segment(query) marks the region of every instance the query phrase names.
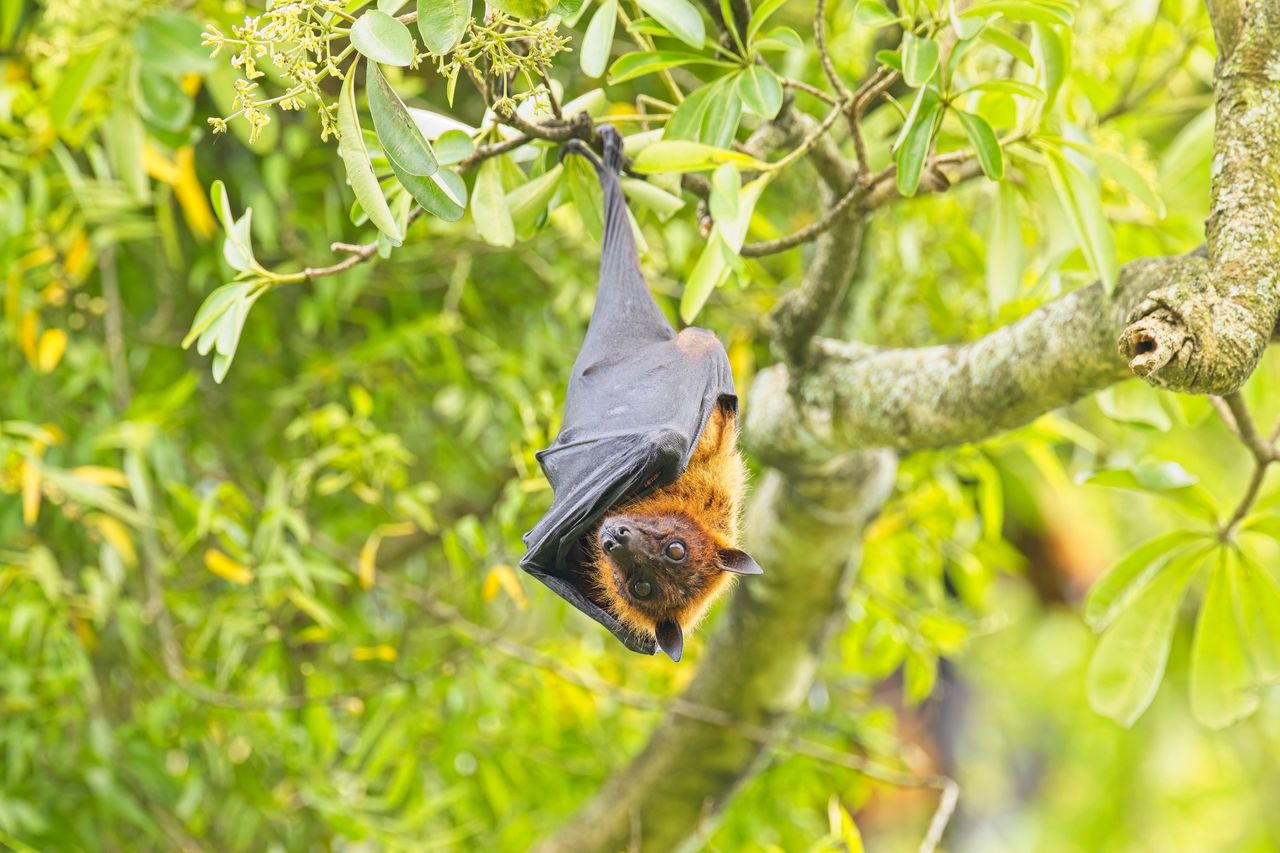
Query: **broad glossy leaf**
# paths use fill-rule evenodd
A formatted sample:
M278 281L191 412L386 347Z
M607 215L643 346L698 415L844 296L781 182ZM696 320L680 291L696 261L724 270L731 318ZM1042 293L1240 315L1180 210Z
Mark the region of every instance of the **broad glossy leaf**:
M722 81L717 80L702 86L690 93L674 112L664 128L664 139L699 141L699 137L705 116L712 100Z
M765 65L753 64L738 75L736 90L745 107L757 116L770 120L776 117L781 107L783 99L782 86L775 73Z
M1250 651L1258 680L1271 684L1280 683L1280 586L1268 570L1249 560L1244 560L1241 572L1231 576L1233 587L1233 598L1237 606L1246 648Z
M638 154L633 163L633 170L639 173L685 172L710 170L727 163L748 169L759 170L767 169L768 165L744 153L692 142L673 140L662 140L647 147Z
M1191 655L1190 694L1192 712L1200 723L1214 729L1224 728L1254 712L1259 702L1245 644L1246 639L1237 620L1236 610L1242 567L1229 551L1223 551L1211 572L1204 600L1197 620Z
M431 54L441 55L450 51L462 37L470 20L472 1L468 0L417 0L417 26L424 45Z
M965 90L966 92L979 91L996 92L1025 97L1037 100L1043 100L1046 96L1044 90L1025 82L1013 80L987 80L976 84Z
M708 104L698 136L698 141L717 148L729 148L736 136L744 103L737 91L738 74L730 74L716 81L714 90L708 99Z
M1114 290L1118 272L1118 263L1113 233L1106 218L1096 186L1077 166L1057 149L1045 148L1047 170L1056 194L1067 216L1077 243L1092 272L1099 277L1108 293Z
M564 169L561 164L557 164L545 173L522 184L507 194L507 203L517 235L521 239L527 239L533 232L560 185Z
M637 4L648 14L658 21L676 38L696 49L702 49L706 36L704 22L697 8L688 0L637 0Z
M897 185L901 194L908 197L913 196L918 188L924 166L934 135L943 115L943 106L935 99L931 99L931 103L918 114L903 144L897 153ZM920 97L925 98L928 93L922 93Z
M741 190L741 180L737 168L731 164L720 165L713 173L711 180L711 192L709 200L709 209L714 222L737 220L739 209L739 197Z
M515 234L511 213L508 208L499 165L495 157L481 163L477 173L471 197L470 206L475 227L482 239L491 245L510 246L514 244Z
M902 43L903 81L913 88L919 88L931 78L939 63L939 48L937 43L931 39L919 37L909 32L904 34Z
M961 17L981 17L999 13L1011 20L1033 22L1054 25L1061 24L1070 26L1073 19L1071 12L1064 8L1048 4L1038 3L1031 0L983 0L967 7L960 13Z
M1040 84L1046 93L1045 108L1051 108L1068 72L1070 58L1069 31L1063 32L1059 28L1044 24L1036 24L1033 28L1035 35L1033 43Z
M208 48L201 46L203 28L199 20L188 13L179 11L158 11L139 22L133 34L133 43L139 57L145 65L173 76L206 72L213 66L214 60L210 57Z
M713 59L701 54L672 50L660 50L628 53L613 63L609 70L609 83L614 84L668 69L688 65L714 66L727 68L734 67L731 63Z
M880 28L892 25L899 20L899 16L890 10L886 3L876 0L860 0L854 10L855 21L861 25L876 28Z
M1163 566L1199 540L1203 541L1204 535L1193 531L1179 530L1163 534L1141 543L1125 555L1090 588L1084 604L1084 619L1095 632L1105 629L1126 604L1158 573Z
M394 219L374 173L360 127L355 102L354 78L356 69L352 66L348 71L339 96L337 122L339 133L338 149L347 172L348 180L358 201L372 223L397 245L403 241L403 234Z
M989 43L1019 60L1029 67L1033 67L1036 65L1029 47L1022 41L1015 36L999 28L988 26L979 34L978 38Z
M753 11L748 26L746 36L748 42L753 41L764 25L773 14L785 4L788 0L763 0Z
M975 114L957 110L956 112L974 149L983 172L989 179L997 181L1003 179L1004 173L1003 153L996 135L988 123L982 118Z
M407 173L424 177L433 174L439 167L432 148L405 106L384 75L376 62L368 62L367 66L366 83L370 112L379 142L387 157Z
M394 162L389 163L398 181L424 210L445 221L456 221L461 219L467 208L468 195L465 183L457 173L444 167L428 177L411 175L405 172Z
M571 196L585 228L594 239L598 240L602 237L604 220L603 197L598 178L591 166L582 157L569 157L563 163Z
M804 40L792 27L780 26L771 29L763 34L752 43L752 47L757 51L799 51L804 49Z
M1184 554L1168 566L1118 615L1102 636L1092 656L1087 673L1087 692L1090 704L1097 712L1114 720L1126 728L1135 723L1152 701L1162 680L1180 605L1187 585L1200 567L1201 555L1195 551L1193 560Z
M583 39L580 60L581 70L590 77L597 78L604 74L612 47L617 17L617 0L604 0L591 18Z
M435 142L432 148L439 165L453 165L468 157L475 149L475 143L467 132L459 130L449 130L440 136Z
M623 177L620 182L625 194L630 201L653 212L660 221L665 221L685 206L683 199L664 190L647 181Z
M372 61L395 66L408 66L413 59L414 53L413 37L407 26L395 18L377 9L369 9L357 19L352 26L349 34L351 43L361 54Z

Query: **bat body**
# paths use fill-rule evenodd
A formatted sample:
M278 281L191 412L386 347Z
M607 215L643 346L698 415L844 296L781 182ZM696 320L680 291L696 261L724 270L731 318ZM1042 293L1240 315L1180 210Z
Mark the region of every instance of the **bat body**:
M562 428L554 443L537 455L555 493L551 508L524 538L527 550L520 565L636 651L651 654L660 647L677 661L682 654L684 631L692 627L735 574L759 573L759 566L736 547L745 472L737 447L737 402L726 352L712 332L691 327L677 334L653 300L641 272L618 176L622 163L621 140L611 128L602 128L605 161L596 163L605 197L605 232L597 299L588 330L570 377Z

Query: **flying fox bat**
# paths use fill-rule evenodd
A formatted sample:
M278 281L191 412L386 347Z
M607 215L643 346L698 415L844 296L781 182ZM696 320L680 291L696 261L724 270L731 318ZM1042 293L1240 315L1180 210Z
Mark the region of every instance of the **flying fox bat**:
M527 549L520 566L608 630L633 651L652 655L659 647L676 662L682 657L685 635L738 574L761 574L759 565L737 546L746 471L737 447L737 399L727 353L713 332L695 327L676 332L652 298L640 268L619 176L623 163L622 140L611 127L602 127L603 161L581 142L571 141L565 151L588 156L597 170L604 194L605 226L597 296L587 333L569 379L562 429L552 445L536 455L555 493L550 509L523 538Z

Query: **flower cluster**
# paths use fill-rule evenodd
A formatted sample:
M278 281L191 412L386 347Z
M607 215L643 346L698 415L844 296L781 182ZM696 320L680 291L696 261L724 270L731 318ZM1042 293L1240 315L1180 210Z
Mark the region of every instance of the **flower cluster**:
M326 78L344 76L339 64L352 50L348 45L336 54L332 49L333 42L346 42L350 18L340 0L296 0L285 2L276 1L263 14L246 17L242 25L233 26L229 36L213 25L203 35L203 44L212 47L214 57L225 51L231 54L230 63L243 74L235 85L234 111L230 116L208 119L214 132L225 132L229 121L241 117L251 126L250 141L254 140L271 119L267 111L272 106L286 111L303 109L310 100L318 107L324 139L336 131L336 106L325 102L321 86ZM266 61L291 85L282 95L259 99L256 81L266 75L259 65Z

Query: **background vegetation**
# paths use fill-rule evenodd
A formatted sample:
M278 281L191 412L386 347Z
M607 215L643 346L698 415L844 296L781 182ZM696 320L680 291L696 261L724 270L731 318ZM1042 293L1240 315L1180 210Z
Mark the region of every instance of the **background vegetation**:
M596 231L591 173L577 159L558 166L558 142L613 117L651 182L631 184L651 283L662 304L726 341L744 400L779 341L768 314L815 261L811 245L754 256L751 247L825 221L814 196L832 152L872 176L853 290L827 320L826 332L885 347L972 341L1097 278L1110 283L1129 259L1187 252L1204 242L1214 127L1214 35L1204 9L1192 0L830 3L814 38L814 5L611 1L467 20L450 4L299 2L264 12L239 0L51 0L4 5L0 21L0 751L0 843L21 850L522 849L559 828L648 738L664 708L693 678L719 614L691 640L684 664L635 656L516 569L521 538L551 498L532 455L555 436L565 379L594 299ZM915 849L926 835L943 775L961 792L943 844L955 850L1271 850L1280 845L1280 715L1280 617L1274 492L1249 447L1245 406L1265 431L1279 414L1280 363L1270 355L1229 405L1127 382L984 443L904 454L891 496L868 530L842 622L786 731L719 817L703 820L690 843L720 850ZM832 77L856 91L876 80L852 139ZM1160 538L1084 603L1085 592L1136 543ZM652 144L669 124L710 148ZM808 118L780 142L768 134L790 114ZM709 111L674 110L710 85ZM535 63L544 53L560 124Z

